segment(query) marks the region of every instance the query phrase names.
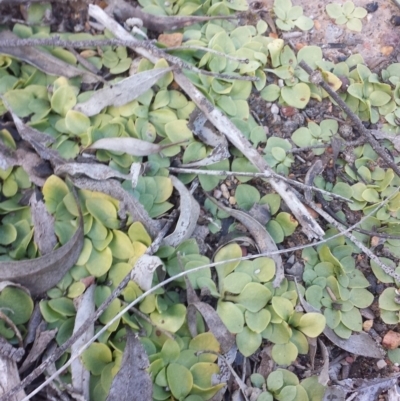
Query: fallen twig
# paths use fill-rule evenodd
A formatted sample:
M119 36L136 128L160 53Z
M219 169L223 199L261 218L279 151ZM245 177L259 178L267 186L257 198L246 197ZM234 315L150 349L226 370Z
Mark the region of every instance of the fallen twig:
M237 172L233 171L219 170L205 170L190 168L181 168L169 167L168 170L175 173L204 175L219 176L223 177L226 176L241 176L257 178L270 178L270 174L268 173ZM332 193L314 186L304 184L300 182L287 178L276 173L272 173L276 179L284 181L294 186L304 189L309 189L337 199L343 200L352 203L352 200L337 194Z

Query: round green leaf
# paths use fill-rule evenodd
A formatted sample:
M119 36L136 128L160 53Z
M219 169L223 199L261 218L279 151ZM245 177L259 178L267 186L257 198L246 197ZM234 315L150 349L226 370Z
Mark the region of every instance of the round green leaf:
M395 299L399 298L396 292L396 289L392 287L388 288L386 288L382 293L379 298L379 307L385 310L392 311L400 311L400 303L395 302Z
M289 342L285 344L275 344L272 349L272 357L277 364L282 365L289 365L294 361L295 361L298 355L298 349L293 343Z
M187 396L190 392L192 388L193 384L193 377L191 373L187 368L182 365L175 363L171 363L167 368L167 374L168 386L173 396L178 400L182 399Z
M358 308L365 308L371 305L374 299L374 297L370 292L365 289L361 288L353 288L350 293L350 302L351 302Z
M302 147L310 146L311 145L312 137L309 129L305 127L301 127L294 132L291 137L293 141L297 146Z
M314 23L312 19L306 16L302 15L295 21L294 22L295 26L304 31L307 31L313 28L314 27Z
M271 319L271 315L269 311L265 309L262 309L258 312L254 313L247 310L245 313L245 318L247 326L253 331L257 333L261 333L267 326L269 323Z
M172 142L178 142L186 140L190 141L193 140L193 135L191 131L187 126L187 121L185 120L177 120L169 122L165 125L165 131L167 136L170 140Z
M343 13L342 6L336 3L331 3L326 6L326 10L330 18L336 19L337 18L343 15Z
M299 330L309 337L314 338L321 334L324 329L326 324L326 320L324 316L319 313L314 313L313 312L304 314L300 319L300 322L297 328Z
M236 189L235 196L237 203L239 207L246 210L250 210L252 206L260 200L260 194L258 190L253 186L252 186L245 184L240 184Z
M105 366L112 361L112 354L110 348L106 344L100 343L94 343L89 346L89 348L85 350L81 356L82 362L86 369L96 376L100 375Z
M224 279L224 285L223 283L224 290L230 293L234 294L238 294L244 289L245 285L246 285L252 281L252 279L250 275L242 272L234 272L230 274Z
M236 343L240 352L246 357L251 356L260 347L262 340L261 334L254 332L247 327L244 327L243 331L236 335Z
M0 295L0 310L8 316L16 325L23 324L27 322L31 316L33 309L33 302L31 298L27 293L27 292L19 288L12 286L8 286L3 289Z
M273 84L269 84L271 85L267 85L260 93L260 96L265 100L269 102L273 102L278 99L280 95L281 89L278 85Z
M243 329L244 325L244 318L243 313L235 304L231 302L227 302L219 301L217 305L217 312L222 321L229 331L234 334L240 333Z
M90 120L87 116L80 112L72 110L69 110L66 114L65 119L65 123L66 127L70 132L71 133L75 135L80 135L86 132L87 130L90 126L91 125Z
M347 21L346 25L348 29L357 32L361 32L362 30L362 22L357 18L351 18L351 19Z
M344 325L349 329L355 331L361 331L362 329L362 320L361 315L359 311L356 307L354 307L349 311L345 312L341 311L342 318L341 320L343 324Z
M299 83L291 87L285 86L281 89L281 95L283 100L290 106L301 109L305 108L310 98L311 93L310 89L308 85L304 83Z
M111 203L108 199L104 198L90 198L86 200L86 206L90 214L107 228L115 229L119 228L120 224L117 217L117 210L113 203Z
M238 258L242 257L242 250L238 244L232 243L220 249L216 254L214 258L214 262L221 262L227 260ZM223 289L223 279L237 267L240 261L236 261L234 262L226 263L222 265L216 267L217 273L218 273L219 287Z
M58 88L53 94L51 100L51 106L54 111L62 116L66 116L67 112L73 108L76 105L77 101L74 89L70 86L65 85Z
M92 275L96 277L100 277L109 271L112 264L112 253L110 248L106 247L104 250L100 251L94 248L93 248L90 256L88 261L85 266L90 273Z
M274 296L272 299L271 303L273 308L277 315L283 319L283 320L287 321L292 314L293 314L294 310L293 304L286 298L278 296Z
M174 362L177 360L180 354L180 349L179 344L175 341L171 339L167 339L163 345L162 349L161 350L161 356L166 366L169 363Z
M17 237L17 231L15 227L11 224L2 224L4 225L0 225L0 245L9 245L15 241Z
M227 301L232 300L240 304L250 311L253 312L257 312L265 306L271 297L271 291L261 284L253 282L246 285L243 290L238 296L226 295Z
M109 247L112 253L113 257L120 259L128 259L134 256L134 249L131 242L130 238L126 234L119 230L113 230L113 237L110 243L109 242Z
M176 305L169 306L166 311L160 312L156 311L150 314L151 320L158 326L172 333L175 333L181 327L184 322L186 314L186 307L181 304L174 304Z

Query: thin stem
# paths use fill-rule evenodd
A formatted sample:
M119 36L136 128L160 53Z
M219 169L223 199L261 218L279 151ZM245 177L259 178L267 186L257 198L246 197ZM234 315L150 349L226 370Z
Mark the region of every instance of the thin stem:
M193 45L190 45L186 46L179 46L164 48L161 49L165 51L184 50L197 50L202 51L220 56L230 60L240 62L238 63L243 63L248 64L249 60L228 55L228 54L218 51L204 47Z
M305 70L310 76L310 81L315 84L321 86L332 98L347 115L361 134L366 137L367 140L374 150L393 170L396 174L400 176L400 169L390 156L374 137L370 131L365 128L361 120L349 107L333 89L323 80L322 75L319 71L315 71L303 60L299 62L299 66Z
M257 178L271 178L271 173L270 172L266 173L236 172L232 171L220 170L205 170L189 168L182 168L168 167L169 171L176 173L189 174L207 175L216 176L243 176ZM352 203L354 202L352 200L337 194L332 193L328 191L312 186L308 185L302 183L282 176L274 172L272 175L276 178L286 182L303 189L311 189L318 192L328 196Z

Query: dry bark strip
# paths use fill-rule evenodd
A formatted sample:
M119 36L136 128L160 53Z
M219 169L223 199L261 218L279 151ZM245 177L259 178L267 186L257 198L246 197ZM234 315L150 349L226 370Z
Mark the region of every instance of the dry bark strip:
M237 16L161 16L155 15L143 12L140 7L135 7L123 0L108 0L109 5L113 10L114 14L119 20L124 21L128 20L130 18L138 18L143 22L143 26L152 31L158 32L162 33L166 31L171 31L195 24L201 22L219 19L235 19Z
M273 177L273 172L267 163L257 151L232 122L220 111L213 106L190 81L182 72L176 71L174 73L175 80L179 85L194 102L216 128L227 137L230 142L239 149L260 172L266 173L274 190L279 194L291 210L301 225L304 232L309 239L322 237L324 232L287 184ZM118 38L124 40L132 40L132 36L120 25L103 11L100 7L93 5L89 5L89 15L94 18L110 31ZM150 60L151 62L156 63L158 59L157 55L152 54L151 50L142 47L138 40L137 45L132 47L135 52Z
M56 285L66 273L77 261L83 247L83 220L81 214L78 223L78 227L74 235L66 244L55 250L41 257L29 260L13 261L8 261L0 262L0 281L12 281L20 284L28 288L34 296L39 295Z
M6 54L19 59L50 75L59 76L63 76L70 78L78 76L82 76L83 83L95 83L99 81L101 77L98 77L93 73L79 69L51 55L33 47L26 46L16 47L8 47L1 43L4 40L14 40L19 39L16 35L9 31L4 31L0 33L0 53Z

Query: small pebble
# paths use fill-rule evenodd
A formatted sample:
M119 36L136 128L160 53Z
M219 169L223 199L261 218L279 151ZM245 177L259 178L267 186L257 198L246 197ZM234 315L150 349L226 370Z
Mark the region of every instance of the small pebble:
M383 339L382 344L385 348L390 349L395 349L399 347L400 345L400 333L396 332L392 330L389 330L385 335Z
M366 320L363 324L363 330L367 332L372 328L373 324L373 320Z
M231 205L235 205L236 203L236 198L234 196L230 196L232 197L229 197L229 202Z
M273 114L277 114L275 115L279 114L279 107L275 104L274 103L271 107L271 113Z
M386 364L385 360L382 359L378 361L377 364L378 369L380 369L380 370L385 368L387 366L387 362Z
M223 183L220 187L220 188L222 192L222 194L225 199L229 199L230 195L230 194L226 185L224 184Z
M213 193L214 198L219 199L221 198L222 194L222 193L219 189L215 189Z

